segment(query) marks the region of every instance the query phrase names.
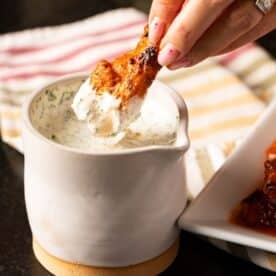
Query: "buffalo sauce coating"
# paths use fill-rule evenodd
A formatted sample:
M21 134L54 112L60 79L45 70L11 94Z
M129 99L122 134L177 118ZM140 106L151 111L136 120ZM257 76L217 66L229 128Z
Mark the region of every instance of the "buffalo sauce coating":
M230 221L233 223L248 227L257 231L276 236L276 142L275 140L266 152L266 158L264 164L264 181L261 187L259 188L241 202L231 215Z
M144 96L147 90L152 83L161 67L158 63L157 59L158 53L158 47L151 45L148 38L148 26L146 26L143 34L136 48L115 59L113 62L103 60L98 63L91 75L90 79L92 88L95 89L97 94L100 95L107 91L114 95L117 98L121 99L121 107L126 106L130 99L135 96L142 97Z

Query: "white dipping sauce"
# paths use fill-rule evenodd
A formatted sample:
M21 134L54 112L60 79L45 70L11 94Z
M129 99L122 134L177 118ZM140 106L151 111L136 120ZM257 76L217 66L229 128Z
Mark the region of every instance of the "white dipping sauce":
M179 114L175 103L166 92L159 91L160 89L158 82L154 82L148 92L141 109L140 116L123 131L117 132L113 130L115 134L107 137L99 137L95 134L95 130L87 125L86 120L79 120L79 118L86 118L89 108L89 104L85 105L81 107L83 113L79 112L77 117L71 107L74 97L81 86L84 82L75 80L60 84L56 84L49 87L36 97L31 106L31 120L34 126L42 135L60 144L86 151L103 152L121 150L127 148L139 147L155 145L170 145L175 142L179 121ZM109 108L114 108L114 105L109 102ZM78 108L75 101L75 104L74 109Z
M136 97L132 99L124 110L120 110L121 100L114 97L109 91L105 91L102 95L97 95L95 90L91 86L89 77L81 86L79 90L74 97L72 107L76 115L79 120L86 121L89 129L90 129L93 136L100 136L104 137L117 135L121 136L123 135L122 131L123 131L139 116L141 107L143 100Z

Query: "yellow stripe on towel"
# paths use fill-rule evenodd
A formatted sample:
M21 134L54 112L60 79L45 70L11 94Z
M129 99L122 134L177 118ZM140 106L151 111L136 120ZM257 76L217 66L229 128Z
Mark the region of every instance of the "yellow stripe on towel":
M196 87L192 89L188 89L180 93L183 97L189 99L195 97L201 96L202 95L206 95L207 93L211 93L217 90L217 89L221 89L228 86L235 84L239 83L238 82L236 78L230 75L223 78L208 82L208 83L203 85L197 86Z
M253 115L253 116L235 119L224 121L216 122L218 123L208 125L207 127L196 130L191 131L190 133L190 137L192 140L195 139L200 139L207 136L212 135L219 132L229 130L227 129L232 129L252 126L256 121L258 119L259 115Z
M20 131L16 129L5 129L3 128L1 132L2 136L8 138L15 138L21 136L21 131Z
M223 110L227 108L233 108L233 112L234 112L234 108L236 108L239 106L247 104L258 103L258 100L251 94L243 94L235 98L233 98L224 102L221 102L209 105L192 107L189 108L189 114L191 117L195 117L200 116L207 114L209 115L210 113L219 111Z
M262 56L262 57L254 61L249 65L245 68L240 71L239 73L239 77L244 78L251 74L252 73L257 70L264 65L269 62L271 62L270 58L267 56Z
M21 116L21 112L5 111L6 112L1 112L0 115L2 120L20 120Z
M205 71L209 71L212 68L216 68L216 66L214 63L204 62L206 63L199 64L193 67L187 69L187 68L176 70L178 71L169 71L161 72L159 77L160 81L170 83L176 81L182 80L186 78L188 78L197 74Z
M205 183L209 183L208 182L212 176L215 170L214 170L211 159L209 155L208 151L206 147L199 149L196 150L196 159L198 163L201 173L203 179Z

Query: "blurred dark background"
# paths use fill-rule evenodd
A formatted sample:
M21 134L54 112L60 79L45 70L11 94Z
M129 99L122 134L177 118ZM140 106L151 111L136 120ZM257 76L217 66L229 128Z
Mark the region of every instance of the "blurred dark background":
M25 28L49 25L55 25L63 23L70 22L96 14L110 9L133 6L146 12L149 10L151 0L1 0L0 13L0 32L7 32Z
M0 33L5 33L18 30L42 26L56 25L74 21L91 16L91 15L115 8L132 6L145 12L148 12L152 0L1 0L0 13ZM271 53L276 57L276 31L274 31L258 42L266 47L269 51Z

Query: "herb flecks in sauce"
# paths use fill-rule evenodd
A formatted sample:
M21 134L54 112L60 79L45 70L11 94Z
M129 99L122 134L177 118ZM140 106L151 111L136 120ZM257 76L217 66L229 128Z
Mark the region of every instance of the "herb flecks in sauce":
M53 91L48 91L47 89L48 93L48 101L55 101L57 98L55 94L54 95Z
M46 105L42 104L41 110L39 118L42 119L44 115L45 110L45 106Z
M64 102L65 101L71 100L73 95L74 95L74 92L72 91L67 91L63 92L59 102L59 105L62 105Z
M65 122L68 122L74 114L73 115L73 111L72 111L68 109L68 110L65 111L64 118Z
M172 144L175 141L176 133L172 132L165 132L156 134L156 132L151 132L146 126L146 121L141 123L147 128L141 133L134 131L135 130L127 132L125 138L118 144L114 147L109 142L103 143L91 136L92 135L85 121L79 121L71 108L72 101L75 94L78 90L82 82L81 80L57 85L53 85L42 92L34 101L31 108L31 119L34 126L39 132L53 142L68 146L69 147L81 149L89 151L110 151L119 150L123 148L131 148L135 147L148 146L153 144L166 145ZM117 133L113 133L110 138L116 140Z

